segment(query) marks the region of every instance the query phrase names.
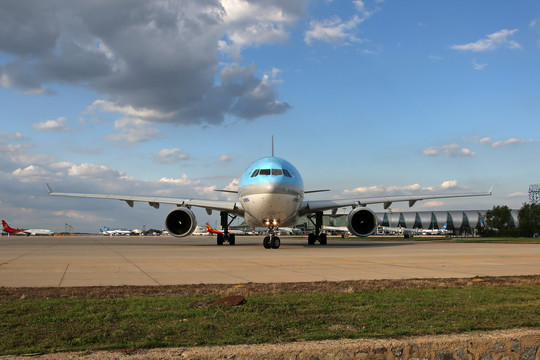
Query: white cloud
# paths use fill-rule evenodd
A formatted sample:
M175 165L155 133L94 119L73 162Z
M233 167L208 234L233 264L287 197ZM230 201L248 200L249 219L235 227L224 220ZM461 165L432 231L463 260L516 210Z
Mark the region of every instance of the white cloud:
M322 21L312 20L309 24L309 29L306 33L304 39L307 44L310 45L315 41L320 41L340 45L347 45L353 42L359 42L362 40L356 37L355 33L357 26L365 20L356 15L350 20L344 22L340 17L336 16Z
M8 139L13 140L23 140L25 139L23 135L22 134L18 132L14 133L4 132L0 132L0 138Z
M476 59L473 59L472 61L473 67L474 69L479 71L484 70L487 66L487 64L479 64Z
M423 207L439 207L444 205L444 203L443 201L435 200L433 201L429 201L422 204Z
M516 145L520 144L529 143L535 141L532 139L521 139L512 137L505 140L501 140L495 141L489 137L486 137L479 140L480 144L490 146L494 148L504 146Z
M394 186L376 185L365 187L356 187L358 188L344 190L344 195L352 195L373 196L395 195L404 194L413 194L425 192L434 192L444 190L455 189L459 188L457 180L448 180L441 183L441 185L428 187L422 187L419 183L402 186Z
M67 129L66 125L67 119L64 117L60 117L54 120L48 120L41 122L33 124L33 128L39 131L66 131Z
M101 100L97 99L85 110L85 113L93 114L97 112L119 113L123 115L128 118L156 119L168 119L174 116L175 112L164 113L154 109L142 108L135 108L130 105L121 106L114 103L110 101Z
M172 149L163 149L157 153L154 157L157 162L162 163L168 163L166 164L173 163L183 161L189 159L189 156L181 153L181 149L179 148L174 148Z
M120 178L126 175L112 168L102 165L96 164L84 163L79 165L73 164L67 169L67 175L72 177L83 178Z
M515 193L511 193L505 196L508 198L523 197L527 197L528 195L526 193L522 192L513 192Z
M53 211L53 215L60 217L65 217L79 221L89 222L102 221L111 221L114 219L95 215L91 213L86 211L68 210Z
M173 184L178 185L193 185L200 184L200 181L191 179L187 174L183 174L181 178L179 179L163 177L158 181L161 183Z
M234 157L230 155L222 154L219 158L220 162L224 163L222 164L227 164L231 161L234 160Z
M44 169L38 166L34 165L29 165L24 168L19 168L13 171L12 175L17 178L22 182L37 182L49 179L51 173Z
M151 126L152 122L138 118L124 117L114 121L114 127L120 130L120 133L116 134L112 134L105 137L105 140L116 142L139 143L161 138L165 136L156 129Z
M497 32L487 35L486 38L481 39L475 42L461 45L452 45L451 48L455 50L466 51L480 52L494 50L500 47L504 47L512 49L522 49L521 45L515 41L510 39L508 39L518 31L518 29L508 30L504 29Z
M457 144L447 144L449 145L434 146L427 148L423 150L423 154L427 156L437 156L441 154L441 153L449 157L464 156L473 156L476 154L468 148L464 148Z

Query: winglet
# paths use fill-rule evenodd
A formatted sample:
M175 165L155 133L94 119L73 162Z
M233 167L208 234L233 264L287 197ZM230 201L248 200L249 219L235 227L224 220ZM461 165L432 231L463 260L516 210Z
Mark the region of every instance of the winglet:
M53 190L49 184L48 183L46 184L48 189L48 194L54 193L53 192Z
M493 187L494 189L494 184L492 184L489 190L489 195L492 195Z

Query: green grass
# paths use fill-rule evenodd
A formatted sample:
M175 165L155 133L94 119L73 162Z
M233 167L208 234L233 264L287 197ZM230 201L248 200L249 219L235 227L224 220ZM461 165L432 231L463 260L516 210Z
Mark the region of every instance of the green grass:
M246 304L235 307L208 305L216 296L183 296L106 299L39 299L0 300L0 355L30 353L42 353L107 349L124 349L248 343L279 342L301 340L436 334L477 330L490 330L517 327L540 327L540 285L521 286L488 287L476 286L453 289L422 289L373 291L367 292L318 294L288 293L276 295L254 295L247 298Z

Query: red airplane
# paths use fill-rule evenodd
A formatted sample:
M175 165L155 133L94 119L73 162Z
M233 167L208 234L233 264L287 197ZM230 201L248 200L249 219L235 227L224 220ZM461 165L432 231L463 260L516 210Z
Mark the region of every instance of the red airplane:
M9 234L18 235L28 235L26 236L35 235L52 235L52 231L51 230L43 229L23 229L11 228L4 219L3 221L2 219L3 231L4 231Z
M219 231L213 228L207 223L206 222L206 227L208 232L212 234L223 234L223 232L221 231ZM228 231L231 234L246 235L246 232L241 230L232 230L229 226Z

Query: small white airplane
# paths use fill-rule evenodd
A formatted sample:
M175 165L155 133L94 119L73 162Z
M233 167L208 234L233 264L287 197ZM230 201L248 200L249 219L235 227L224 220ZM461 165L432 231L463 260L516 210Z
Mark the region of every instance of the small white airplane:
M118 235L123 236L127 236L131 235L132 231L131 230L113 229L108 228L105 226L104 225L103 229L100 229L100 233L103 235L109 235L116 236Z
M46 235L48 236L53 235L53 231L46 229L21 229L11 228L4 219L3 221L2 219L3 231L4 231L9 234L18 235L26 235L28 236L33 235L31 236L40 235Z
M224 192L237 194L238 198L234 201L168 197L77 193L55 193L47 183L49 195L89 198L114 199L124 201L131 207L137 202L146 202L157 210L161 204L172 204L178 206L165 217L165 226L170 234L177 237L184 237L193 233L197 226L196 216L190 208L194 207L205 208L209 216L213 210L220 212L221 226L224 230L222 234L217 234L217 244L221 245L225 242L235 245L235 235L228 230L231 223L239 216L244 218L247 225L252 228L264 227L268 230L263 242L265 248L279 249L281 242L276 229L295 225L301 215L311 215L315 220L309 219L315 227L314 232L308 235L308 244L313 245L317 241L322 245L327 244L327 235L323 231L323 211L347 207L352 208L347 217L347 228L354 235L364 237L373 234L377 229L377 217L374 212L365 206L371 204L383 204L386 210L394 202L408 202L410 208L419 200L481 196L488 196L492 194L492 188L488 192L452 194L432 194L376 197L349 199L305 200L303 195L329 190L304 190L303 180L299 172L290 162L274 155L257 160L247 167L239 182L238 191L218 190Z

